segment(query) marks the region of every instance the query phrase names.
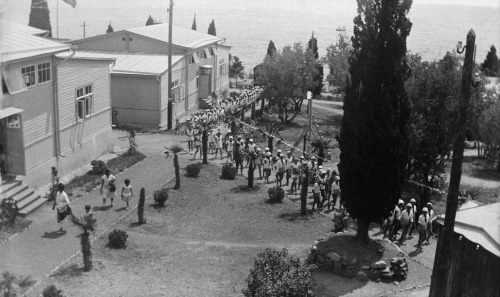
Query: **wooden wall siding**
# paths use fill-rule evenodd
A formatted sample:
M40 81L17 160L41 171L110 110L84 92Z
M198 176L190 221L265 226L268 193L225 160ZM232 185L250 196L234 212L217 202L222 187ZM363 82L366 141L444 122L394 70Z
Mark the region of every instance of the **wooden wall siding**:
M81 122L76 123L66 128L61 130L60 135L61 148L61 152L63 152L81 145L82 143L86 141L95 134L110 127L111 118L110 115L110 109L108 108L100 113L93 116Z
M123 123L135 125L139 125L156 126L160 125L159 113L160 111L160 83L155 76L140 76L136 75L132 76L118 75L112 74L111 82L111 89L112 107L118 111L118 119L119 123Z
M58 67L58 79L59 109L60 129L63 130L74 125L78 124L76 113L76 89L87 85L92 84L94 107L94 114L99 114L104 111L108 111L110 107L110 80L109 69L110 61L71 60L67 60Z
M116 51L127 51L128 36L129 34L125 32L116 33L114 34L108 34L95 38L91 38L77 42L73 43L73 44L77 45L79 50L93 50Z
M25 147L25 158L26 170L27 172L39 165L49 160L55 156L55 148L54 144L55 144L54 136L52 135L47 137L42 140L30 145Z
M54 130L54 115L53 111L54 107L53 90L53 65L51 56L42 58L32 59L21 62L9 64L13 67L19 68L28 66L35 65L35 71L38 64L47 62L51 62L52 72L51 81L40 84L36 84L21 92L13 95L3 95L3 101L2 105L6 107L14 107L22 109L22 125L25 147L31 145L52 135Z
M174 80L179 80L179 85L185 87L186 84L185 75L186 68L182 66L185 64L183 59L174 64L172 70L172 82L176 81ZM165 72L161 77L161 108L162 110L168 106L168 72ZM184 102L185 98L181 98L181 102Z
M228 88L229 80L228 76L229 72L229 49L224 47L218 47L218 52L217 59L218 57L217 66L217 79L216 88L219 92L223 90ZM220 75L219 70L219 61L223 59L224 60L226 69L226 74L222 76L218 76Z
M459 241L460 234L454 233L453 240L453 255L451 267L448 272L449 276L448 290L449 296L457 297L464 296L472 297L495 296L500 296L500 258L480 246L477 250L477 244L470 241L464 236Z
M129 51L132 52L155 53L159 53L168 54L168 43L131 33L129 36ZM173 45L172 50L172 55L183 55L186 50L180 48ZM168 31L164 33L168 36Z

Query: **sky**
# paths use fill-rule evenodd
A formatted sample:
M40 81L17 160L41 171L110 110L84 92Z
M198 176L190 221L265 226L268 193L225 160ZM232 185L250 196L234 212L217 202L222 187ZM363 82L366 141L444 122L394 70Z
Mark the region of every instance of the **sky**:
M499 7L500 5L500 0L414 0L414 3L429 4L441 4L458 5L479 6L486 6Z

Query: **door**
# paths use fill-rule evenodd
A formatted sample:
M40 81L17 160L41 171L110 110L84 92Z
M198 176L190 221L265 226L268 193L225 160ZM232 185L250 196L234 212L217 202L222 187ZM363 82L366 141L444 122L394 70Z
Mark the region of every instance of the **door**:
M3 169L5 174L25 175L25 163L24 144L21 114L15 114L1 120L0 134L0 138L3 148Z

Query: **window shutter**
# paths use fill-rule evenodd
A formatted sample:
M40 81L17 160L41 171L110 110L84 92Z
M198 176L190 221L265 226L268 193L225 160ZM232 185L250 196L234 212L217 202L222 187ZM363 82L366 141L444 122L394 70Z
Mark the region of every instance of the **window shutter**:
M200 61L198 56L196 52L194 52L193 55L192 54L195 63L199 63Z

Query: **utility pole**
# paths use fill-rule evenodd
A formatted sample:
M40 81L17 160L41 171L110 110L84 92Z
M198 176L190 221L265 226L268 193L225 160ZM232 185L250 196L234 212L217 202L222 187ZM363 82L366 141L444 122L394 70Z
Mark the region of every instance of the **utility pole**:
M446 205L446 211L444 225L439 235L432 275L430 291L430 297L446 297L450 296L450 277L454 275L453 267L451 267L452 261L455 254L453 251L459 247L452 248L453 237L456 214L458 207L458 196L462 171L462 167L467 117L467 113L470 104L471 94L472 73L474 65L475 40L476 36L472 28L467 35L464 64L462 70L461 93L459 104L459 111L456 134L453 149L453 156L449 187Z
M172 86L172 30L173 8L173 0L170 0L169 13L169 24L168 51L168 104L167 109L168 113L167 130L168 130L172 129L173 117L173 101L172 103L173 98L171 97L172 91L171 92Z
M82 26L81 24L81 27L83 27L83 38L85 38L86 34L86 25L84 21Z

